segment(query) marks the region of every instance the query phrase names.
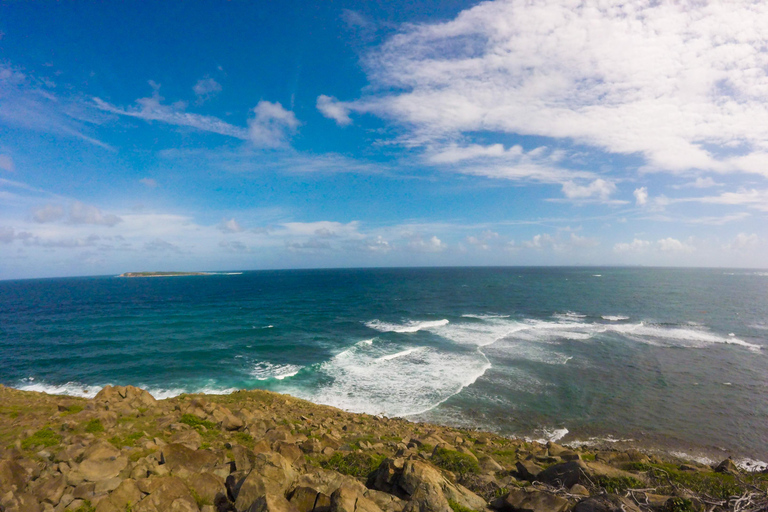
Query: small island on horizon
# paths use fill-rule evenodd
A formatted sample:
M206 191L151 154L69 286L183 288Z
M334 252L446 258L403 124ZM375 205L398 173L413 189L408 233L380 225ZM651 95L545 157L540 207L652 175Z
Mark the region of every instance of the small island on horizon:
M183 276L196 276L211 275L211 273L205 272L179 272L157 271L146 271L142 272L127 272L119 275L118 277L160 277Z

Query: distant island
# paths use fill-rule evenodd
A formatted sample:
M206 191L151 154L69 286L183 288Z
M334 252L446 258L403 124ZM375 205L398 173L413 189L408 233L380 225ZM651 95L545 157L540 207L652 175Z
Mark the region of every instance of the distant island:
M211 273L203 272L125 272L117 277L159 277L182 276L193 276L212 275Z

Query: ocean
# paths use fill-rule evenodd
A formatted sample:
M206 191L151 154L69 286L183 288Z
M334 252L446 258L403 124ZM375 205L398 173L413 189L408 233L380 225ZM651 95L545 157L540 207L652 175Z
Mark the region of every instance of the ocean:
M183 277L123 278L112 276L9 281L0 281L0 384L22 389L92 397L105 384L142 386L160 399L186 392L224 393L239 389L267 389L348 410L493 431L504 435L574 444L628 443L714 462L730 455L746 463L768 460L768 272L757 270L643 268L553 268L509 267L252 271Z

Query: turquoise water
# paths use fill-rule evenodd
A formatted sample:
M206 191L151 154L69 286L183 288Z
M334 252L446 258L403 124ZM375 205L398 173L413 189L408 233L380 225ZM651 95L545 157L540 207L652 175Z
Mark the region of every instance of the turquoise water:
M768 460L768 271L710 269L580 268L444 268L436 269L398 269L267 271L184 277L142 278L91 277L0 282L0 383L18 388L91 396L107 383L145 386L158 398L186 392L223 392L243 388L265 388L350 410L489 429L508 435L573 442L594 439L635 439L637 443L717 458L727 455Z

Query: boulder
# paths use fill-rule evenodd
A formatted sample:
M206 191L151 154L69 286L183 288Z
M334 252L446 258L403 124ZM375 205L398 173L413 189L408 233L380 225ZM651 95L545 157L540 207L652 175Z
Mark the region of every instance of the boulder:
M740 473L739 469L736 465L731 458L726 459L716 466L715 471L719 473L729 474L733 475L737 475Z
M353 487L342 485L331 495L330 504L330 512L382 512L380 508L372 501L364 497L359 491L359 489Z
M184 478L185 482L189 488L194 490L200 498L209 503L213 503L216 496L220 493L226 493L225 483L221 478L211 473L194 473Z
M561 486L569 488L576 484L584 484L587 480L587 476L592 473L582 461L572 461L554 465L539 473L536 479L546 483L557 487Z
M110 479L116 477L128 465L128 459L119 452L116 448L106 441L101 440L97 440L86 449L83 454L83 461L77 466L76 470L86 481L95 482Z
M297 508L298 512L311 512L315 509L316 503L320 494L317 490L307 486L298 486L292 490L289 496L289 501Z
M26 474L22 466L14 460L0 460L0 496L10 491L14 492L23 490L27 484Z
M468 508L478 510L484 509L488 504L484 500L459 484L454 485L444 477L439 470L424 462L409 460L404 463L403 471L398 481L398 486L414 499L415 493L429 497L433 496L432 488L436 489L448 499ZM418 490L425 491L417 493Z
M180 512L197 511L199 510L195 501L189 490L182 480L177 477L170 476L156 478L150 485L151 493L145 497L132 507L133 512Z
M9 495L6 501L6 495L2 495L2 501L0 501L0 507L3 508L4 512L41 512L42 508L37 499L32 495L28 493L6 493Z
M491 457L487 455L482 455L478 460L479 465L481 469L485 472L490 473L495 473L503 470L504 468L499 464Z
M36 481L33 493L40 503L49 503L54 506L58 504L62 496L67 485L64 475L59 474L58 476Z
M169 441L171 443L181 444L193 450L197 450L201 447L202 441L200 433L195 430L189 429L174 434Z
M295 470L287 460L278 453L271 452L257 455L253 468L247 476L236 488L235 505L238 510L247 509L258 498L267 494L282 495L292 484L296 480L297 474Z
M530 488L522 488L518 489L513 489L505 496L496 500L492 503L492 508L504 512L563 512L571 505L568 501L553 494Z
M139 489L135 481L131 479L124 479L109 496L107 500L101 500L104 501L109 501L121 512L127 509L129 504L132 507L142 499L143 495Z
M295 444L282 441L275 442L275 451L279 453L284 457L290 462L295 463L303 457L303 453L301 449Z
M538 476L543 470L543 468L537 464L531 461L526 460L524 461L517 461L516 466L517 474L522 478L526 480L531 481L535 480Z
M280 494L276 494L268 493L254 501L248 509L247 507L247 512L298 512L296 506Z
M617 495L607 494L591 497L579 501L573 509L573 512L641 512L639 508L629 499Z
M174 443L170 443L163 448L161 455L161 460L164 459L169 471L173 472L179 468L185 468L191 472L202 472L208 470L212 470L220 461L220 457L211 451L205 450L193 450L182 444Z
M232 450L236 471L245 471L246 473L250 471L256 459L256 453L240 445L236 444L232 446Z

